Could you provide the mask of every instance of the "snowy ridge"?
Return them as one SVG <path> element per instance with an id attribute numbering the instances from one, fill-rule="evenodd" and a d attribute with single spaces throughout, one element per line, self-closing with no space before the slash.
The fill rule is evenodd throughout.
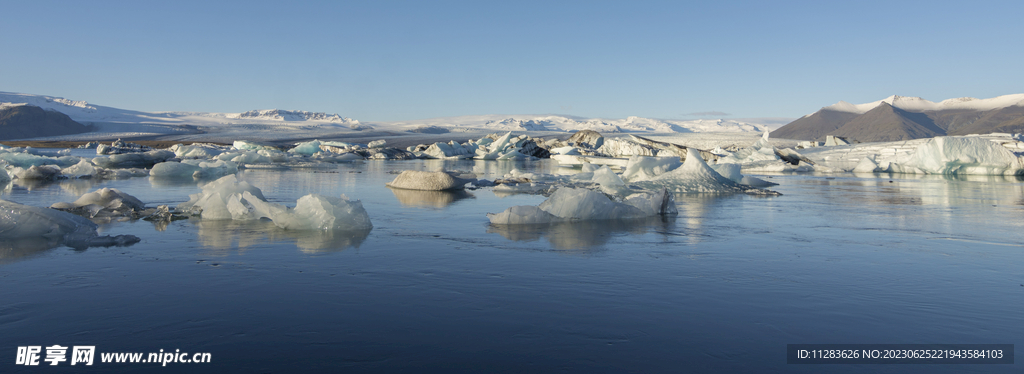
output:
<path id="1" fill-rule="evenodd" d="M 103 106 L 53 96 L 0 92 L 0 107 L 16 105 L 32 105 L 63 113 L 79 123 L 93 125 L 96 131 L 79 135 L 45 138 L 52 140 L 86 140 L 138 136 L 170 136 L 182 140 L 229 141 L 240 139 L 263 141 L 304 138 L 332 138 L 363 134 L 366 130 L 400 132 L 432 127 L 459 133 L 478 132 L 572 132 L 582 130 L 592 130 L 604 133 L 674 133 L 719 132 L 729 133 L 762 132 L 779 119 L 773 118 L 759 124 L 756 119 L 731 120 L 721 119 L 702 119 L 690 120 L 656 119 L 632 116 L 624 119 L 586 118 L 564 115 L 483 115 L 450 117 L 405 121 L 363 123 L 341 115 L 297 110 L 266 109 L 235 113 L 186 112 L 182 111 L 152 112 L 135 111 Z"/>
<path id="2" fill-rule="evenodd" d="M 481 116 L 469 116 L 449 117 L 388 123 L 395 126 L 411 128 L 433 126 L 455 129 L 475 129 L 491 131 L 548 131 L 571 132 L 583 130 L 591 130 L 603 133 L 622 133 L 635 132 L 660 133 L 719 132 L 762 132 L 768 127 L 764 124 L 751 122 L 720 119 L 676 120 L 655 119 L 632 116 L 625 119 L 590 119 L 560 115 L 485 115 Z"/>
<path id="3" fill-rule="evenodd" d="M 897 108 L 913 112 L 948 110 L 954 110 L 959 109 L 985 111 L 1014 106 L 1024 105 L 1024 94 L 1010 94 L 987 99 L 980 99 L 968 97 L 948 99 L 937 103 L 918 97 L 910 97 L 893 95 L 881 100 L 863 104 L 853 104 L 843 101 L 821 108 L 827 110 L 863 114 L 885 103 Z"/>
<path id="4" fill-rule="evenodd" d="M 269 110 L 253 110 L 233 115 L 227 115 L 228 118 L 269 120 L 286 121 L 324 121 L 346 123 L 357 123 L 359 122 L 336 114 L 327 114 L 323 112 L 293 111 L 291 110 L 267 109 Z"/>

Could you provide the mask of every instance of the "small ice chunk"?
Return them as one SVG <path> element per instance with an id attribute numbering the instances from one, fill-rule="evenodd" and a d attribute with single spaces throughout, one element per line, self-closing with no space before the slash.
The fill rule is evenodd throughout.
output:
<path id="1" fill-rule="evenodd" d="M 384 147 L 385 143 L 386 145 L 386 140 L 382 139 L 378 140 L 372 141 L 367 144 L 367 148 L 379 148 Z"/>
<path id="2" fill-rule="evenodd" d="M 97 173 L 97 168 L 89 161 L 83 158 L 80 162 L 74 165 L 61 169 L 61 174 L 69 178 L 86 178 L 95 176 Z"/>
<path id="3" fill-rule="evenodd" d="M 391 182 L 386 184 L 388 187 L 418 190 L 446 190 L 463 189 L 470 180 L 459 178 L 450 173 L 441 171 L 431 172 L 409 170 L 405 170 Z"/>
<path id="4" fill-rule="evenodd" d="M 169 161 L 156 164 L 150 171 L 151 176 L 159 178 L 192 178 L 193 175 L 201 169 L 199 166 L 173 161 Z"/>
<path id="5" fill-rule="evenodd" d="M 301 155 L 310 156 L 317 153 L 321 151 L 320 147 L 321 143 L 319 140 L 315 140 L 307 142 L 297 143 L 294 148 L 290 149 L 288 152 Z"/>

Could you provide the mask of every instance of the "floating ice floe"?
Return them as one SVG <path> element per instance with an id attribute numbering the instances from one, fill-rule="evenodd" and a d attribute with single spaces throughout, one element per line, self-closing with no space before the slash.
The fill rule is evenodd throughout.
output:
<path id="1" fill-rule="evenodd" d="M 283 205 L 268 202 L 259 189 L 244 181 L 238 181 L 234 175 L 229 175 L 202 186 L 202 193 L 190 195 L 190 201 L 178 205 L 178 210 L 186 210 L 205 219 L 257 220 L 264 218 L 270 219 L 278 227 L 296 230 L 369 230 L 372 226 L 367 213 L 359 200 L 349 200 L 345 197 L 338 198 L 312 194 L 301 197 L 294 208 L 288 208 Z"/>
<path id="2" fill-rule="evenodd" d="M 82 248 L 94 246 L 124 246 L 136 243 L 141 240 L 133 235 L 99 236 L 96 230 L 96 224 L 84 218 L 68 213 L 57 210 L 23 205 L 8 201 L 0 200 L 0 239 L 12 241 L 33 240 L 46 240 L 54 246 L 65 245 L 76 248 Z"/>
<path id="3" fill-rule="evenodd" d="M 614 201 L 605 194 L 588 189 L 560 188 L 538 206 L 514 206 L 500 213 L 488 213 L 487 216 L 492 224 L 512 225 L 523 224 L 547 224 L 568 221 L 590 220 L 633 219 L 659 215 L 673 215 L 678 213 L 672 194 L 664 190 L 657 192 L 645 192 L 632 195 L 621 202 Z"/>
<path id="4" fill-rule="evenodd" d="M 406 170 L 400 174 L 391 182 L 385 185 L 394 188 L 436 191 L 464 189 L 466 184 L 472 182 L 473 180 L 461 178 L 453 173 L 441 171 L 433 172 Z"/>

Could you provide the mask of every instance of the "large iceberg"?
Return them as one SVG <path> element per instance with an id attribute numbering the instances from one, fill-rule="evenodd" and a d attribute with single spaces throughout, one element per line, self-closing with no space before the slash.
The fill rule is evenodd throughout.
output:
<path id="1" fill-rule="evenodd" d="M 776 192 L 758 189 L 748 185 L 739 183 L 722 175 L 713 169 L 707 164 L 696 150 L 689 148 L 686 160 L 680 167 L 653 177 L 648 177 L 649 174 L 637 175 L 631 179 L 631 185 L 650 190 L 664 188 L 677 193 L 743 193 L 776 195 Z"/>
<path id="2" fill-rule="evenodd" d="M 891 164 L 889 171 L 901 173 L 943 174 L 1020 175 L 1024 169 L 1024 164 L 1021 159 L 1005 147 L 988 140 L 977 137 L 936 137 L 919 146 L 909 157 L 898 159 L 896 163 Z M 869 165 L 858 165 L 860 170 L 866 170 Z"/>
<path id="3" fill-rule="evenodd" d="M 567 221 L 592 220 L 633 219 L 659 215 L 673 215 L 678 213 L 673 195 L 665 190 L 654 192 L 643 192 L 632 195 L 621 202 L 614 201 L 605 194 L 588 189 L 560 188 L 538 206 L 514 206 L 500 213 L 492 213 L 486 214 L 492 224 L 543 224 Z"/>

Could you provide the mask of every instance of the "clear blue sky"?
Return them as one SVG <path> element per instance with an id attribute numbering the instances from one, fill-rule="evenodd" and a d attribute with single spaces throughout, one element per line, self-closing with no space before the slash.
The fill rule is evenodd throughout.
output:
<path id="1" fill-rule="evenodd" d="M 937 100 L 965 96 L 984 98 L 1024 92 L 1024 2 L 1018 1 L 703 1 L 699 2 L 505 1 L 196 1 L 1 1 L 0 43 L 0 91 L 43 94 L 136 110 L 236 112 L 271 108 L 325 111 L 369 122 L 476 114 L 531 114 L 554 113 L 619 119 L 632 115 L 656 118 L 694 118 L 690 113 L 721 112 L 733 117 L 797 117 L 841 100 L 862 104 L 894 94 Z"/>

